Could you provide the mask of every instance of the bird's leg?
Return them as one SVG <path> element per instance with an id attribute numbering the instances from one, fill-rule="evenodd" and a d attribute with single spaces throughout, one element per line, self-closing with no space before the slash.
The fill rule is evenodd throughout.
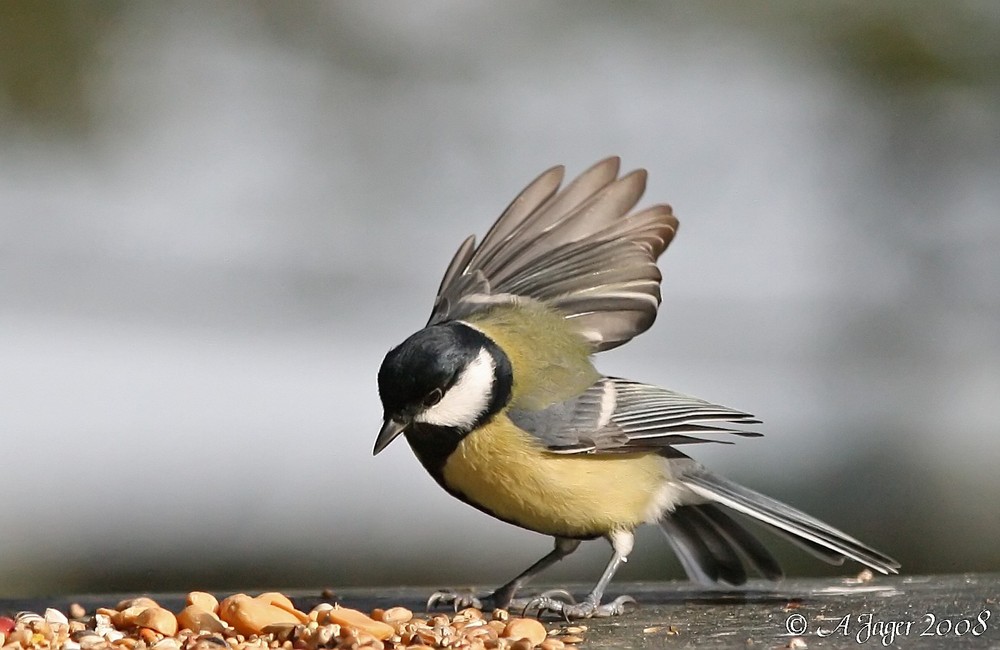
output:
<path id="1" fill-rule="evenodd" d="M 554 549 L 548 553 L 510 581 L 497 589 L 492 593 L 481 598 L 476 597 L 470 593 L 447 591 L 434 592 L 428 601 L 428 608 L 439 605 L 452 605 L 459 609 L 466 607 L 475 607 L 481 610 L 486 602 L 493 608 L 506 608 L 510 606 L 516 592 L 536 575 L 570 554 L 576 550 L 580 544 L 580 540 L 556 537 Z"/>
<path id="2" fill-rule="evenodd" d="M 491 599 L 495 607 L 506 608 L 510 605 L 517 590 L 526 584 L 536 575 L 575 551 L 580 546 L 580 540 L 556 537 L 554 549 L 509 582 L 493 592 Z"/>
<path id="3" fill-rule="evenodd" d="M 634 537 L 630 531 L 615 531 L 607 536 L 613 547 L 613 554 L 598 582 L 582 603 L 576 603 L 563 601 L 544 594 L 530 601 L 525 610 L 537 610 L 539 615 L 549 612 L 561 615 L 567 619 L 574 619 L 596 617 L 607 617 L 623 614 L 629 605 L 635 606 L 635 600 L 630 596 L 621 596 L 609 603 L 601 605 L 601 600 L 608 585 L 621 564 L 627 561 L 627 556 L 631 551 Z"/>

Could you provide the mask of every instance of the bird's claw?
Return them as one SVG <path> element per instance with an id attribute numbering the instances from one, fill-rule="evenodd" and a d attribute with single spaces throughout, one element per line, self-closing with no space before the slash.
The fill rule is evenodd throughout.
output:
<path id="1" fill-rule="evenodd" d="M 637 601 L 630 596 L 623 595 L 608 603 L 602 605 L 589 598 L 579 603 L 573 602 L 571 598 L 569 602 L 550 596 L 548 592 L 530 600 L 523 612 L 535 611 L 539 617 L 547 613 L 560 615 L 568 621 L 577 619 L 610 617 L 624 614 L 631 608 L 637 607 Z"/>
<path id="2" fill-rule="evenodd" d="M 568 591 L 561 589 L 553 589 L 534 596 L 513 599 L 506 608 L 510 611 L 519 611 L 523 617 L 530 611 L 536 610 L 540 612 L 545 610 L 545 603 L 550 602 L 558 602 L 568 605 L 576 604 L 576 600 Z"/>
<path id="3" fill-rule="evenodd" d="M 438 607 L 446 607 L 451 606 L 456 611 L 470 607 L 478 609 L 483 609 L 483 600 L 475 595 L 471 590 L 441 590 L 433 593 L 429 598 L 426 606 L 428 610 Z"/>

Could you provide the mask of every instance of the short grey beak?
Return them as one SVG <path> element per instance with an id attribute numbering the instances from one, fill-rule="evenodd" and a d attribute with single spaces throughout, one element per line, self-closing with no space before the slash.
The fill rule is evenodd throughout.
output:
<path id="1" fill-rule="evenodd" d="M 377 455 L 405 430 L 408 423 L 401 423 L 391 418 L 387 418 L 384 423 L 377 437 L 373 451 L 373 455 Z"/>

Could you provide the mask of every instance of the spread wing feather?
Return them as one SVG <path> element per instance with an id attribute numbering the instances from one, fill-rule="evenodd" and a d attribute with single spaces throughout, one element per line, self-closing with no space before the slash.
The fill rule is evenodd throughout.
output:
<path id="1" fill-rule="evenodd" d="M 761 436 L 758 432 L 707 423 L 728 423 L 740 425 L 760 424 L 752 415 L 654 386 L 626 380 L 606 377 L 599 380 L 578 396 L 539 411 L 511 410 L 507 414 L 516 425 L 534 436 L 551 452 L 567 454 L 588 453 L 622 453 L 660 449 L 675 445 L 708 442 L 730 442 L 727 438 L 733 436 Z"/>
<path id="2" fill-rule="evenodd" d="M 538 300 L 563 313 L 573 329 L 591 342 L 595 352 L 615 347 L 646 330 L 653 323 L 660 300 L 659 284 L 662 276 L 655 263 L 675 234 L 678 223 L 669 206 L 659 205 L 628 215 L 645 190 L 646 173 L 641 169 L 619 177 L 620 160 L 614 156 L 597 163 L 560 190 L 564 172 L 562 166 L 549 169 L 527 186 L 513 201 L 476 247 L 474 237 L 465 240 L 452 260 L 441 283 L 429 324 L 466 317 L 490 305 L 522 299 Z"/>

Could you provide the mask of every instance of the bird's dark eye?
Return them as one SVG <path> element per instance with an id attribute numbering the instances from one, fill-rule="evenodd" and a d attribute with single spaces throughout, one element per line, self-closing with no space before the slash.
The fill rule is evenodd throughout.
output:
<path id="1" fill-rule="evenodd" d="M 431 407 L 440 402 L 443 396 L 443 391 L 439 388 L 435 388 L 423 398 L 422 402 L 425 407 Z"/>

